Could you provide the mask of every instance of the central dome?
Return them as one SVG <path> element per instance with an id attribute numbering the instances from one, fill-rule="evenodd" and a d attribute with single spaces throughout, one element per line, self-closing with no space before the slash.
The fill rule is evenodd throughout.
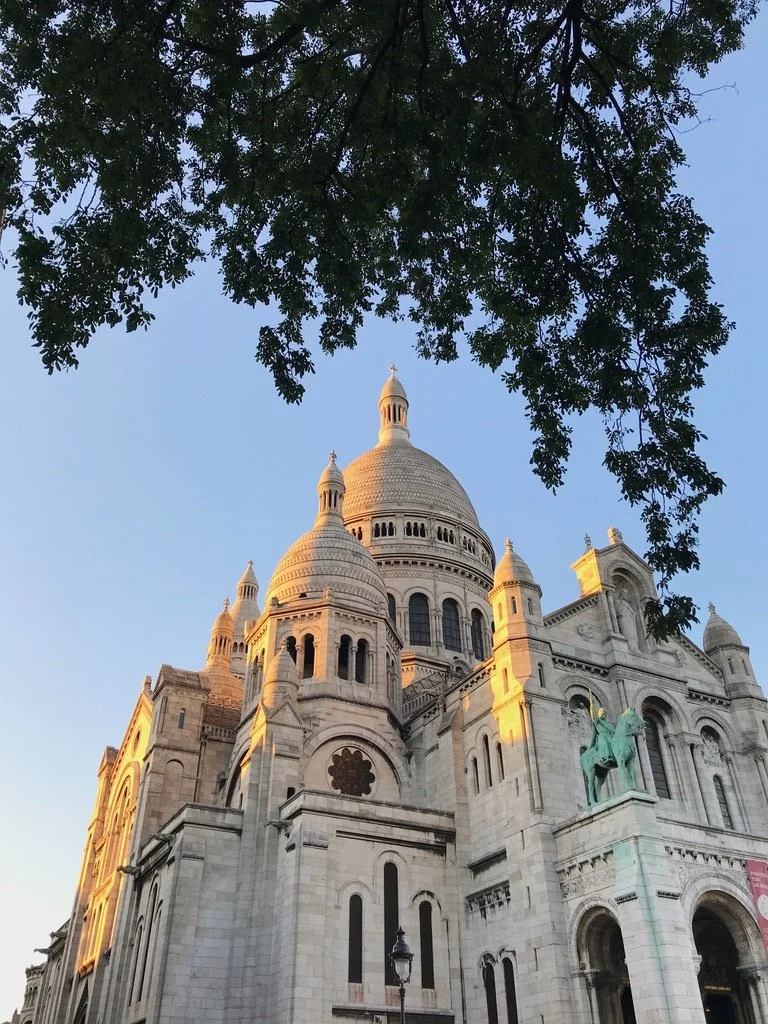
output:
<path id="1" fill-rule="evenodd" d="M 399 508 L 406 510 L 419 509 L 432 510 L 479 529 L 477 514 L 465 490 L 451 472 L 435 458 L 407 441 L 394 441 L 376 447 L 360 456 L 345 468 L 344 477 L 347 489 L 344 508 L 345 520 L 350 521 L 361 515 L 368 515 Z"/>

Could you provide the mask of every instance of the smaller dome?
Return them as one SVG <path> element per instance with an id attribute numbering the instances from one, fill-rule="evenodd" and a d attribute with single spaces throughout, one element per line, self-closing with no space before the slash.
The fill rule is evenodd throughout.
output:
<path id="1" fill-rule="evenodd" d="M 732 626 L 716 612 L 714 604 L 709 603 L 709 617 L 704 630 L 703 643 L 704 651 L 708 654 L 718 648 L 727 646 L 734 647 L 743 647 L 742 642 L 738 634 Z"/>
<path id="2" fill-rule="evenodd" d="M 229 599 L 227 596 L 222 610 L 214 621 L 211 633 L 211 637 L 224 636 L 232 640 L 234 633 L 234 625 L 231 613 L 229 611 Z"/>
<path id="3" fill-rule="evenodd" d="M 318 492 L 320 492 L 329 485 L 334 485 L 337 487 L 344 488 L 344 478 L 342 473 L 336 464 L 336 452 L 332 450 L 329 457 L 329 463 L 321 475 L 318 482 Z"/>
<path id="4" fill-rule="evenodd" d="M 535 579 L 526 562 L 514 551 L 511 541 L 508 537 L 505 543 L 505 552 L 496 567 L 494 575 L 494 588 L 505 583 L 520 582 L 535 584 Z"/>
<path id="5" fill-rule="evenodd" d="M 285 641 L 283 641 L 277 655 L 273 657 L 268 667 L 264 683 L 265 688 L 282 684 L 290 684 L 298 686 L 299 682 L 298 670 Z"/>
<path id="6" fill-rule="evenodd" d="M 391 375 L 385 383 L 380 394 L 379 402 L 395 399 L 399 399 L 407 404 L 408 402 L 407 395 L 403 385 L 395 375 L 395 366 L 390 366 Z"/>
<path id="7" fill-rule="evenodd" d="M 258 588 L 258 581 L 253 568 L 253 561 L 249 560 L 247 567 L 238 582 L 238 592 L 242 585 L 249 584 L 255 584 Z"/>

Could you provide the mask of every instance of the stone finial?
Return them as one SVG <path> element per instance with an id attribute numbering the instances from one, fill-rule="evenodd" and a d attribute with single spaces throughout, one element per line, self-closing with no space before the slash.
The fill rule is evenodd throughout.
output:
<path id="1" fill-rule="evenodd" d="M 336 461 L 336 453 L 334 449 L 332 449 L 330 453 L 329 458 L 330 463 L 335 465 Z"/>
<path id="2" fill-rule="evenodd" d="M 391 374 L 391 377 L 395 375 L 397 370 L 397 366 L 393 363 L 388 364 L 388 368 Z"/>
<path id="3" fill-rule="evenodd" d="M 505 541 L 505 550 L 511 552 L 513 549 L 513 547 L 511 539 L 508 536 Z"/>
<path id="4" fill-rule="evenodd" d="M 224 611 L 228 611 L 230 606 L 230 600 L 228 596 L 226 596 L 224 602 L 223 609 Z"/>
<path id="5" fill-rule="evenodd" d="M 710 614 L 711 615 L 716 614 L 716 608 L 714 604 L 710 601 L 708 604 L 708 610 Z"/>
<path id="6" fill-rule="evenodd" d="M 610 527 L 607 532 L 610 545 L 617 545 L 623 542 L 623 537 L 621 531 L 615 527 Z"/>
<path id="7" fill-rule="evenodd" d="M 587 532 L 584 536 L 585 551 L 591 550 L 593 546 L 591 537 Z"/>

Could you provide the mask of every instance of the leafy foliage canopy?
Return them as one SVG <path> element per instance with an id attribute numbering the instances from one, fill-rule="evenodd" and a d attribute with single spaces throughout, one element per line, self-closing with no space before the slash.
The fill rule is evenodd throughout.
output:
<path id="1" fill-rule="evenodd" d="M 628 500 L 641 506 L 649 541 L 648 560 L 661 579 L 662 601 L 649 608 L 649 626 L 660 637 L 696 618 L 691 600 L 668 592 L 671 575 L 697 566 L 696 521 L 702 502 L 723 485 L 700 457 L 691 399 L 709 359 L 727 340 L 729 325 L 711 295 L 705 245 L 709 230 L 675 186 L 680 128 L 697 117 L 697 100 L 686 84 L 741 44 L 755 0 L 160 0 L 0 0 L 0 198 L 35 342 L 49 371 L 77 365 L 77 353 L 103 323 L 136 329 L 152 320 L 144 298 L 185 279 L 204 256 L 219 260 L 224 292 L 239 304 L 277 303 L 278 323 L 260 327 L 257 354 L 288 402 L 301 399 L 304 376 L 312 370 L 308 323 L 326 352 L 354 346 L 365 313 L 414 321 L 421 355 L 451 361 L 463 336 L 478 363 L 504 372 L 506 385 L 524 396 L 534 435 L 532 466 L 550 488 L 560 483 L 571 444 L 569 418 L 594 407 L 605 418 L 606 462 Z"/>

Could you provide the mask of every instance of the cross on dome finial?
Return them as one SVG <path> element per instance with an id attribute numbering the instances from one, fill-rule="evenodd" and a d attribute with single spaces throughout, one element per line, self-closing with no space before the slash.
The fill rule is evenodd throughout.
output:
<path id="1" fill-rule="evenodd" d="M 589 534 L 584 534 L 584 542 L 586 550 L 590 550 L 593 546 L 591 538 Z"/>
<path id="2" fill-rule="evenodd" d="M 225 598 L 223 607 L 224 611 L 228 611 L 228 610 L 230 606 L 230 601 L 228 596 Z"/>
<path id="3" fill-rule="evenodd" d="M 710 601 L 708 604 L 708 610 L 710 614 L 716 614 L 716 609 L 714 604 Z"/>
<path id="4" fill-rule="evenodd" d="M 391 363 L 387 366 L 391 373 L 391 376 L 394 376 L 397 370 L 397 366 L 393 363 Z"/>
<path id="5" fill-rule="evenodd" d="M 505 548 L 506 550 L 511 552 L 513 549 L 512 541 L 508 536 L 505 541 Z"/>
<path id="6" fill-rule="evenodd" d="M 336 460 L 336 454 L 335 450 L 332 449 L 329 457 L 330 463 L 335 464 Z"/>

